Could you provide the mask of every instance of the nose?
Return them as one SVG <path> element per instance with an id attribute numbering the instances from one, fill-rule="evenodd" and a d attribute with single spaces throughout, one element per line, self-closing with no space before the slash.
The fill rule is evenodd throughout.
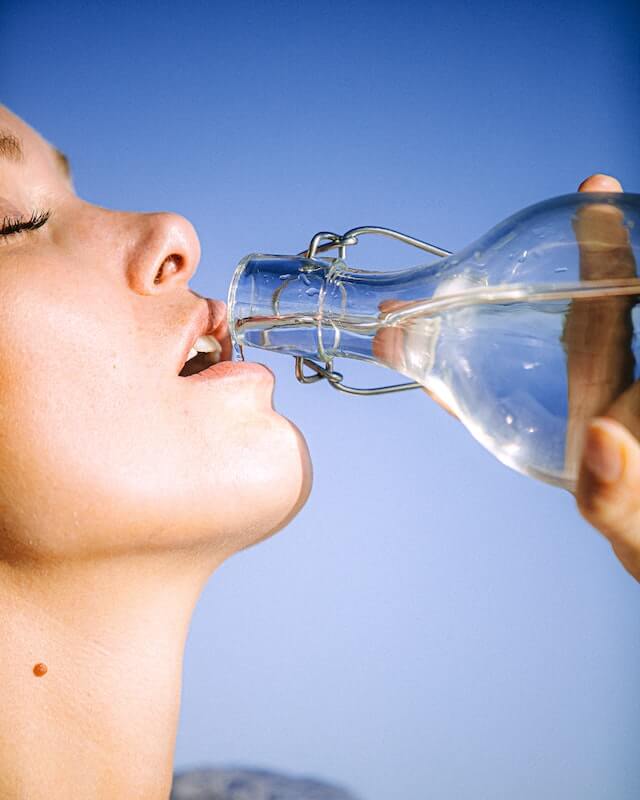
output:
<path id="1" fill-rule="evenodd" d="M 131 245 L 127 257 L 127 280 L 130 288 L 138 294 L 151 295 L 163 293 L 186 285 L 196 270 L 200 257 L 200 243 L 194 228 L 188 220 L 178 214 L 164 213 L 139 214 L 133 215 Z"/>

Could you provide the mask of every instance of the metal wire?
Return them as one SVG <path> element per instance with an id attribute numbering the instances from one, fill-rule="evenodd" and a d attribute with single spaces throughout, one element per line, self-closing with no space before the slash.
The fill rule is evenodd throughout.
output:
<path id="1" fill-rule="evenodd" d="M 341 235 L 333 232 L 323 231 L 316 233 L 312 238 L 307 249 L 298 254 L 311 259 L 319 254 L 337 248 L 340 259 L 345 260 L 347 247 L 356 245 L 361 235 L 383 235 L 439 257 L 445 257 L 451 255 L 449 251 L 416 238 L 392 229 L 376 226 L 363 226 L 354 228 Z M 297 356 L 295 360 L 295 375 L 297 380 L 306 385 L 325 379 L 331 387 L 341 392 L 358 396 L 369 396 L 393 393 L 422 387 L 419 382 L 408 382 L 376 387 L 356 387 L 343 384 L 344 376 L 332 368 L 332 362 L 325 362 L 324 366 L 308 358 Z M 312 374 L 305 373 L 304 366 L 312 370 Z"/>

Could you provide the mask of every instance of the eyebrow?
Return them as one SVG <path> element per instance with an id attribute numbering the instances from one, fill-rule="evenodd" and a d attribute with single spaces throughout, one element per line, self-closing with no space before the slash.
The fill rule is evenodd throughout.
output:
<path id="1" fill-rule="evenodd" d="M 0 129 L 0 158 L 4 158 L 11 161 L 19 163 L 24 161 L 24 151 L 20 139 L 9 131 Z M 65 177 L 71 179 L 71 171 L 68 157 L 58 149 L 52 146 L 58 165 Z"/>
<path id="2" fill-rule="evenodd" d="M 62 171 L 67 178 L 71 179 L 71 169 L 69 160 L 67 156 L 61 151 L 54 147 L 53 149 L 58 163 Z"/>
<path id="3" fill-rule="evenodd" d="M 15 162 L 21 162 L 25 158 L 20 140 L 14 135 L 8 131 L 0 130 L 0 157 L 2 157 Z"/>

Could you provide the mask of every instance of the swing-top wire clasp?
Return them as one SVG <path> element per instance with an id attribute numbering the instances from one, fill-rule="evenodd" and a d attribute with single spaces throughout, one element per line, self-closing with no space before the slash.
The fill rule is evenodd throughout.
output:
<path id="1" fill-rule="evenodd" d="M 375 226 L 364 226 L 354 228 L 341 235 L 333 232 L 321 231 L 313 236 L 307 249 L 298 254 L 311 259 L 319 254 L 336 248 L 340 260 L 345 260 L 347 247 L 356 245 L 361 235 L 383 235 L 439 257 L 448 257 L 452 252 L 392 229 Z M 411 382 L 368 388 L 345 385 L 341 373 L 333 369 L 331 360 L 322 365 L 306 357 L 295 356 L 295 375 L 297 380 L 304 384 L 310 384 L 324 379 L 336 390 L 353 395 L 368 396 L 404 391 L 422 387 L 418 382 Z M 313 371 L 305 374 L 304 367 Z"/>

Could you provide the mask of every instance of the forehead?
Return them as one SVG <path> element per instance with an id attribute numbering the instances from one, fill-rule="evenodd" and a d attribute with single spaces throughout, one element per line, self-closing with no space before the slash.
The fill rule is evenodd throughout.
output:
<path id="1" fill-rule="evenodd" d="M 17 164 L 31 172 L 36 171 L 40 172 L 53 170 L 58 176 L 69 177 L 69 168 L 67 159 L 63 154 L 50 144 L 32 128 L 5 107 L 0 105 L 0 175 L 5 166 Z"/>

